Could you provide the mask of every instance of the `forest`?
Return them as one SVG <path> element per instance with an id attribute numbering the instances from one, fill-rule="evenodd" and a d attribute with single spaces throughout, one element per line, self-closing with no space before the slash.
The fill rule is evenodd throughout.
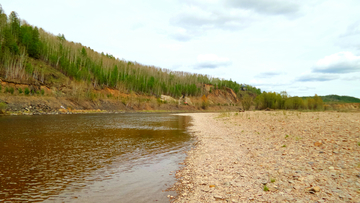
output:
<path id="1" fill-rule="evenodd" d="M 360 103 L 360 99 L 354 97 L 348 96 L 331 95 L 328 95 L 324 96 L 320 96 L 325 103 Z M 311 97 L 301 97 L 304 99 L 313 98 Z"/>
<path id="2" fill-rule="evenodd" d="M 255 95 L 261 94 L 261 90 L 249 85 L 239 84 L 234 81 L 215 78 L 208 75 L 188 73 L 139 64 L 139 63 L 119 59 L 110 54 L 99 53 L 90 48 L 78 43 L 68 41 L 63 34 L 55 35 L 35 26 L 31 25 L 24 20 L 20 19 L 17 13 L 13 11 L 7 16 L 1 6 L 0 8 L 0 77 L 9 80 L 13 80 L 25 82 L 36 81 L 43 83 L 47 82 L 43 68 L 35 66 L 31 61 L 36 60 L 42 61 L 61 72 L 66 76 L 75 81 L 84 82 L 90 88 L 101 88 L 108 87 L 122 91 L 131 92 L 148 95 L 153 95 L 158 97 L 162 94 L 178 97 L 183 95 L 190 96 L 200 96 L 204 94 L 203 85 L 208 84 L 214 85 L 214 89 L 218 89 L 226 87 L 231 88 L 237 94 L 243 85 L 246 86 L 247 90 Z"/>

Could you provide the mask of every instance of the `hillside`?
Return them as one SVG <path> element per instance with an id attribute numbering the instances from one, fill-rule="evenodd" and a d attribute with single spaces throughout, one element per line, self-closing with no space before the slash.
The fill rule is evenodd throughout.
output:
<path id="1" fill-rule="evenodd" d="M 327 96 L 319 96 L 322 98 L 323 102 L 328 103 L 360 103 L 360 99 L 358 98 L 353 97 L 349 96 L 330 95 L 325 95 Z M 314 98 L 312 97 L 302 97 L 305 98 Z"/>
<path id="2" fill-rule="evenodd" d="M 175 71 L 140 64 L 136 62 L 121 60 L 110 54 L 99 53 L 89 47 L 83 46 L 82 44 L 68 41 L 63 34 L 57 36 L 47 32 L 43 29 L 31 25 L 19 18 L 17 12 L 11 12 L 8 17 L 0 6 L 0 102 L 8 103 L 10 96 L 16 96 L 20 99 L 27 100 L 22 97 L 39 97 L 43 96 L 60 98 L 79 103 L 78 107 L 87 108 L 81 102 L 88 101 L 99 104 L 101 100 L 111 99 L 119 101 L 129 107 L 129 101 L 136 100 L 140 103 L 151 100 L 162 100 L 160 95 L 167 95 L 174 98 L 191 97 L 195 100 L 199 100 L 202 95 L 209 95 L 213 91 L 217 90 L 226 94 L 230 89 L 234 93 L 231 97 L 238 95 L 242 95 L 241 88 L 246 87 L 248 93 L 254 96 L 261 93 L 260 89 L 244 84 L 239 84 L 233 81 L 216 78 L 206 75 Z M 218 106 L 235 104 L 228 99 L 220 100 L 215 99 L 212 103 Z M 209 85 L 212 89 L 206 89 Z M 235 97 L 234 102 L 238 101 Z"/>

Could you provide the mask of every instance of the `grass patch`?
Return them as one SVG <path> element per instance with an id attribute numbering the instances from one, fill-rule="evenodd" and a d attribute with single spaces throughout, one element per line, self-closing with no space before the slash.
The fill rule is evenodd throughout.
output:
<path id="1" fill-rule="evenodd" d="M 286 147 L 286 145 L 281 146 L 284 147 Z"/>
<path id="2" fill-rule="evenodd" d="M 265 184 L 263 190 L 265 191 L 269 191 L 269 189 Z"/>
<path id="3" fill-rule="evenodd" d="M 28 88 L 24 88 L 26 89 L 24 91 L 25 95 L 29 95 L 30 92 Z"/>
<path id="4" fill-rule="evenodd" d="M 272 182 L 270 183 L 272 183 L 276 182 L 275 181 L 274 177 L 273 179 L 272 177 L 270 181 Z"/>
<path id="5" fill-rule="evenodd" d="M 356 143 L 359 145 L 357 146 L 360 146 L 360 142 Z"/>
<path id="6" fill-rule="evenodd" d="M 7 104 L 3 102 L 0 102 L 0 112 L 3 112 L 4 109 L 4 112 L 7 107 Z"/>
<path id="7" fill-rule="evenodd" d="M 220 113 L 220 115 L 216 118 L 230 117 L 231 115 L 231 114 L 227 112 L 224 112 Z"/>
<path id="8" fill-rule="evenodd" d="M 285 138 L 288 138 L 289 136 L 290 135 L 286 135 Z"/>

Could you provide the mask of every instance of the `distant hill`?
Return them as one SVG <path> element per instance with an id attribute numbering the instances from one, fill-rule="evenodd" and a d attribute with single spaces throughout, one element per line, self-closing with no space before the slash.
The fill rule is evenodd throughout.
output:
<path id="1" fill-rule="evenodd" d="M 337 103 L 360 103 L 360 99 L 358 98 L 353 97 L 349 96 L 330 95 L 325 95 L 327 96 L 319 96 L 322 98 L 323 102 L 328 103 L 336 102 Z M 314 98 L 312 97 L 301 97 L 304 98 Z"/>

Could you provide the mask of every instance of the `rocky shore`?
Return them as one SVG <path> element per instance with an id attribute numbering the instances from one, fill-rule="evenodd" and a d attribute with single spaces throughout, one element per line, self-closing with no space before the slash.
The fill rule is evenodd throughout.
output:
<path id="1" fill-rule="evenodd" d="M 193 149 L 188 152 L 188 156 L 185 161 L 185 167 L 176 173 L 178 181 L 172 188 L 179 193 L 174 202 L 360 202 L 360 113 L 318 112 L 274 111 L 270 112 L 254 112 L 224 113 L 215 114 L 211 113 L 183 114 L 193 116 L 193 125 L 190 130 L 197 139 L 197 143 Z"/>

